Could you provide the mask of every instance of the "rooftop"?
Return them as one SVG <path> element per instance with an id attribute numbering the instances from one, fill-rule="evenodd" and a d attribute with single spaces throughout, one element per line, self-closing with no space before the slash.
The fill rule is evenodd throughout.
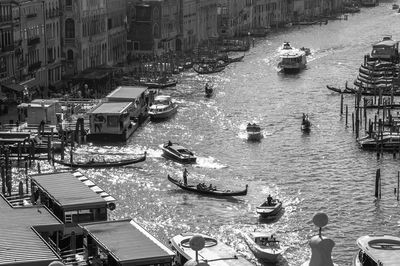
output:
<path id="1" fill-rule="evenodd" d="M 132 104 L 132 102 L 105 102 L 100 104 L 89 112 L 89 113 L 94 114 L 120 114 L 127 111 L 127 110 Z"/>
<path id="2" fill-rule="evenodd" d="M 39 187 L 47 193 L 60 207 L 67 208 L 71 209 L 84 206 L 84 207 L 96 205 L 105 205 L 107 204 L 106 200 L 83 183 L 76 177 L 70 172 L 66 172 L 62 173 L 55 173 L 36 175 L 32 175 L 32 182 L 36 183 Z"/>
<path id="3" fill-rule="evenodd" d="M 147 90 L 147 87 L 141 86 L 120 86 L 116 88 L 116 89 L 106 96 L 106 98 L 111 99 L 115 98 L 131 100 L 136 99 L 141 96 L 141 94 Z"/>
<path id="4" fill-rule="evenodd" d="M 138 224 L 132 220 L 122 220 L 120 221 L 113 221 L 81 224 L 80 226 L 100 245 L 106 250 L 109 251 L 111 256 L 118 262 L 130 262 L 148 260 L 156 258 L 163 259 L 170 259 L 175 255 L 172 251 L 155 238 Z"/>

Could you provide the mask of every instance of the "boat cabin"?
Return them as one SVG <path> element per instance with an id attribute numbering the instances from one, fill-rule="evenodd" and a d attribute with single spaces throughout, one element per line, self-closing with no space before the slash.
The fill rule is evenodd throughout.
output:
<path id="1" fill-rule="evenodd" d="M 371 59 L 375 60 L 379 59 L 381 60 L 388 61 L 396 63 L 399 61 L 399 42 L 397 41 L 392 40 L 391 37 L 384 37 L 383 40 L 377 43 L 372 46 L 372 51 L 370 57 Z"/>
<path id="2" fill-rule="evenodd" d="M 79 234 L 77 223 L 101 221 L 106 221 L 108 217 L 107 212 L 107 208 L 115 209 L 114 199 L 103 190 L 94 184 L 94 183 L 78 172 L 61 172 L 59 173 L 52 173 L 31 175 L 31 180 L 32 202 L 35 204 L 42 204 L 48 208 L 65 224 L 65 229 L 64 234 L 69 234 L 73 231 L 77 234 Z"/>
<path id="3" fill-rule="evenodd" d="M 81 224 L 80 226 L 84 233 L 84 241 L 85 259 L 92 262 L 92 265 L 119 265 L 124 266 L 149 265 L 156 265 L 171 266 L 175 255 L 172 251 L 153 236 L 138 224 L 131 219 L 125 220 L 102 222 Z"/>
<path id="4" fill-rule="evenodd" d="M 133 108 L 130 110 L 129 115 L 131 118 L 131 120 L 137 119 L 140 123 L 148 116 L 147 111 L 148 106 L 150 106 L 154 98 L 153 93 L 150 92 L 147 87 L 143 86 L 120 86 L 105 97 L 108 102 L 130 102 L 133 104 Z"/>
<path id="5" fill-rule="evenodd" d="M 29 124 L 40 124 L 43 120 L 46 124 L 57 125 L 57 118 L 56 114 L 61 112 L 61 106 L 58 100 L 46 99 L 36 99 L 29 103 L 22 103 L 17 106 L 18 112 L 18 118 L 20 122 L 26 122 Z"/>
<path id="6" fill-rule="evenodd" d="M 114 138 L 121 140 L 127 140 L 131 135 L 135 131 L 139 125 L 138 120 L 132 120 L 131 116 L 135 108 L 132 102 L 103 102 L 96 106 L 95 108 L 88 112 L 89 116 L 89 125 L 90 133 L 88 137 L 92 139 L 97 139 L 101 138 L 105 139 Z"/>
<path id="7" fill-rule="evenodd" d="M 171 97 L 172 96 L 163 95 L 159 95 L 154 98 L 154 101 L 150 107 L 150 108 L 153 112 L 155 111 L 162 112 L 167 110 L 170 109 L 173 104 Z"/>
<path id="8" fill-rule="evenodd" d="M 251 235 L 253 238 L 255 243 L 261 246 L 278 246 L 279 240 L 276 239 L 274 235 L 275 234 L 268 235 L 264 232 L 252 232 Z"/>

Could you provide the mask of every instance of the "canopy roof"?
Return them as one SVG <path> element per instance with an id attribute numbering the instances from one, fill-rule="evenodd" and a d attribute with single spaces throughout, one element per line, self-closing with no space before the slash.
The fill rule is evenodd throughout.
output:
<path id="1" fill-rule="evenodd" d="M 132 102 L 106 102 L 102 103 L 93 109 L 89 112 L 87 113 L 96 114 L 122 114 L 122 113 L 127 111 L 127 110 L 132 104 Z"/>
<path id="2" fill-rule="evenodd" d="M 121 99 L 130 100 L 132 101 L 140 97 L 147 89 L 147 87 L 141 86 L 119 86 L 113 91 L 105 97 L 110 101 L 114 99 L 114 100 Z"/>
<path id="3" fill-rule="evenodd" d="M 95 242 L 112 255 L 116 261 L 121 263 L 151 260 L 155 258 L 171 260 L 174 255 L 174 253 L 139 225 L 132 220 L 121 220 L 119 221 L 112 221 L 92 223 L 80 224 L 81 227 L 93 238 Z"/>

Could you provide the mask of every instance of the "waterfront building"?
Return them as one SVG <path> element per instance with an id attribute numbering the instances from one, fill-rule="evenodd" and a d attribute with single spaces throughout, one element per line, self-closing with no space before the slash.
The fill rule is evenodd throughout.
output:
<path id="1" fill-rule="evenodd" d="M 245 34 L 250 31 L 252 24 L 252 16 L 253 4 L 252 0 L 245 0 L 247 1 L 239 0 L 218 0 L 217 10 L 218 18 L 217 17 L 218 32 L 219 36 L 224 37 L 232 37 L 241 35 Z"/>
<path id="2" fill-rule="evenodd" d="M 44 121 L 48 125 L 56 125 L 58 121 L 57 120 L 57 113 L 62 113 L 60 101 L 53 99 L 35 99 L 28 103 L 22 103 L 17 106 L 18 110 L 18 115 L 19 113 L 18 120 L 21 122 L 27 122 L 29 126 L 33 124 L 37 125 Z"/>
<path id="3" fill-rule="evenodd" d="M 92 260 L 92 263 L 101 261 L 103 265 L 156 265 L 171 266 L 175 255 L 172 251 L 153 236 L 137 223 L 130 219 L 126 220 L 112 221 L 80 224 L 84 234 L 84 241 L 85 259 Z"/>
<path id="4" fill-rule="evenodd" d="M 61 2 L 62 17 L 61 21 L 62 43 L 62 51 L 64 62 L 65 73 L 66 77 L 71 77 L 87 69 L 107 64 L 107 43 L 108 39 L 107 30 L 107 15 L 106 0 L 89 1 L 87 0 L 67 0 Z"/>
<path id="5" fill-rule="evenodd" d="M 111 66 L 120 63 L 125 63 L 126 59 L 127 29 L 126 28 L 126 17 L 127 13 L 126 8 L 126 0 L 106 0 L 107 14 L 107 35 L 108 33 L 107 45 L 108 49 L 107 64 Z"/>
<path id="6" fill-rule="evenodd" d="M 44 19 L 45 27 L 44 46 L 46 51 L 44 56 L 45 62 L 47 65 L 47 82 L 42 85 L 53 91 L 58 91 L 63 85 L 61 76 L 62 72 L 61 53 L 61 40 L 60 17 L 60 11 L 59 0 L 48 0 L 43 2 L 45 10 L 45 15 Z M 39 96 L 42 98 L 44 97 L 43 92 L 44 91 L 40 91 L 41 95 Z"/>
<path id="7" fill-rule="evenodd" d="M 179 1 L 177 0 L 168 1 L 146 0 L 141 1 L 137 0 L 130 0 L 128 3 L 128 22 L 129 26 L 128 37 L 128 45 L 129 60 L 150 59 L 154 56 L 159 56 L 172 53 L 183 50 L 182 49 L 181 39 L 178 38 L 179 28 Z"/>

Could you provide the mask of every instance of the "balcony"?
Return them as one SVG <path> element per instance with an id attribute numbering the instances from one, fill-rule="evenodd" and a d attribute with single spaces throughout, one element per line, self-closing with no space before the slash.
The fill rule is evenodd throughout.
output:
<path id="1" fill-rule="evenodd" d="M 13 51 L 15 47 L 13 46 L 15 45 L 9 45 L 1 48 L 2 52 L 8 52 Z"/>
<path id="2" fill-rule="evenodd" d="M 28 43 L 27 41 L 28 46 L 36 45 L 36 44 L 40 43 L 40 37 L 36 37 L 28 39 Z"/>
<path id="3" fill-rule="evenodd" d="M 39 61 L 34 63 L 30 65 L 29 64 L 28 71 L 29 72 L 31 72 L 36 70 L 40 68 L 41 66 L 41 61 Z"/>
<path id="4" fill-rule="evenodd" d="M 49 58 L 48 60 L 48 64 L 51 64 L 55 62 L 55 58 Z"/>

